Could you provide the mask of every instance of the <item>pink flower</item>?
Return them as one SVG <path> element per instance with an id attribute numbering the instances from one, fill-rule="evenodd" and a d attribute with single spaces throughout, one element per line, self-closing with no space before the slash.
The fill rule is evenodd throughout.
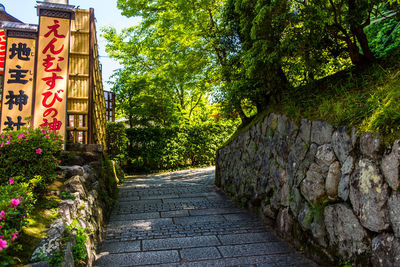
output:
<path id="1" fill-rule="evenodd" d="M 2 225 L 0 225 L 0 230 L 2 227 Z"/>
<path id="2" fill-rule="evenodd" d="M 18 142 L 18 144 L 23 144 L 20 142 Z"/>
<path id="3" fill-rule="evenodd" d="M 6 142 L 6 144 L 10 144 L 10 140 L 9 138 Z"/>
<path id="4" fill-rule="evenodd" d="M 3 141 L 0 145 L 0 147 L 3 147 L 4 146 L 4 142 Z"/>
<path id="5" fill-rule="evenodd" d="M 17 136 L 19 139 L 22 139 L 26 136 L 22 133 Z"/>
<path id="6" fill-rule="evenodd" d="M 3 134 L 2 133 L 0 137 L 3 138 L 6 136 Z"/>
<path id="7" fill-rule="evenodd" d="M 59 165 L 61 162 L 61 160 L 58 160 Z"/>
<path id="8" fill-rule="evenodd" d="M 36 152 L 36 154 L 41 154 L 42 153 L 42 149 L 39 148 L 35 150 Z"/>
<path id="9" fill-rule="evenodd" d="M 15 208 L 23 201 L 20 199 L 15 199 L 13 198 L 10 202 L 9 200 L 10 206 L 11 208 Z"/>
<path id="10" fill-rule="evenodd" d="M 14 184 L 14 181 L 12 177 L 9 179 L 9 183 L 10 185 Z"/>
<path id="11" fill-rule="evenodd" d="M 46 134 L 46 130 L 45 129 L 41 129 L 41 133 Z"/>
<path id="12" fill-rule="evenodd" d="M 0 221 L 3 220 L 5 220 L 5 212 L 2 210 L 0 213 Z"/>
<path id="13" fill-rule="evenodd" d="M 13 233 L 11 238 L 13 239 L 11 240 L 14 240 L 18 238 L 18 232 L 14 232 L 16 233 Z"/>
<path id="14" fill-rule="evenodd" d="M 8 247 L 7 245 L 7 241 L 2 239 L 0 239 L 0 250 L 2 250 Z"/>

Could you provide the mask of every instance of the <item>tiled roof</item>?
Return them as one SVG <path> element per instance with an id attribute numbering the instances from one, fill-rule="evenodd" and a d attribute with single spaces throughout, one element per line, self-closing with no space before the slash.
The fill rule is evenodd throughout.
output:
<path id="1" fill-rule="evenodd" d="M 18 30 L 22 30 L 26 31 L 35 32 L 38 30 L 38 26 L 36 25 L 20 23 L 21 22 L 1 22 L 0 20 L 0 28 Z"/>
<path id="2" fill-rule="evenodd" d="M 8 14 L 7 12 L 3 11 L 4 12 L 0 12 L 0 21 L 18 22 L 22 23 L 20 22 L 23 22 L 14 17 Z"/>
<path id="3" fill-rule="evenodd" d="M 74 12 L 75 8 L 75 6 L 73 5 L 68 5 L 53 3 L 37 1 L 37 6 L 38 16 L 39 14 L 39 10 L 41 9 L 45 9 L 50 8 L 53 10 L 55 10 L 67 12 Z"/>

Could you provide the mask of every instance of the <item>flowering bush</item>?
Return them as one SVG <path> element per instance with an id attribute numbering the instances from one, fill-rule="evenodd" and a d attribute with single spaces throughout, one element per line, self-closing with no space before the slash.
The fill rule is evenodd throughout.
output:
<path id="1" fill-rule="evenodd" d="M 17 177 L 15 178 L 10 178 L 7 185 L 1 185 L 0 188 L 0 265 L 3 266 L 10 264 L 14 264 L 12 258 L 8 255 L 7 251 L 11 249 L 15 250 L 19 250 L 22 248 L 18 244 L 18 238 L 23 226 L 26 224 L 28 215 L 32 211 L 34 202 L 33 189 L 35 182 L 31 183 L 20 183 L 21 177 Z M 35 181 L 40 180 L 40 177 L 37 177 L 31 181 Z"/>
<path id="2" fill-rule="evenodd" d="M 19 176 L 24 177 L 22 182 L 29 182 L 35 175 L 39 175 L 43 177 L 43 182 L 47 183 L 53 180 L 56 176 L 55 171 L 59 161 L 54 157 L 62 150 L 62 139 L 54 133 L 44 129 L 22 129 L 24 130 L 8 132 L 7 131 L 0 133 L 0 185 L 6 185 L 11 177 Z"/>

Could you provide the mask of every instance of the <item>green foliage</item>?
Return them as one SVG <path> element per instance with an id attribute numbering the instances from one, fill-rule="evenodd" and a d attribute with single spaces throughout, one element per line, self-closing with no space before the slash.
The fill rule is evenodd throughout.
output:
<path id="1" fill-rule="evenodd" d="M 226 141 L 236 128 L 235 123 L 221 122 L 219 123 L 211 122 L 195 125 L 185 125 L 178 127 L 169 127 L 164 128 L 158 127 L 136 128 L 127 129 L 127 134 L 130 141 L 129 155 L 132 160 L 132 171 L 144 171 L 166 169 L 171 169 L 189 166 L 210 165 L 215 163 L 215 154 L 217 149 Z"/>
<path id="2" fill-rule="evenodd" d="M 86 244 L 87 236 L 86 231 L 87 229 L 80 226 L 79 226 L 77 220 L 70 224 L 72 225 L 67 226 L 67 229 L 71 236 L 75 239 L 75 243 L 72 247 L 73 257 L 74 255 L 74 261 L 76 265 L 83 262 L 86 258 L 87 256 L 87 252 L 85 244 Z"/>
<path id="3" fill-rule="evenodd" d="M 45 254 L 41 249 L 38 253 L 33 256 L 33 260 L 36 262 L 44 261 L 48 261 L 50 266 L 53 267 L 60 267 L 64 259 L 64 255 L 62 250 L 58 250 L 54 252 L 54 254 L 50 257 Z"/>
<path id="4" fill-rule="evenodd" d="M 339 262 L 339 266 L 342 267 L 352 267 L 353 265 L 351 259 L 347 260 L 340 260 Z"/>
<path id="5" fill-rule="evenodd" d="M 126 128 L 124 124 L 124 123 L 107 122 L 106 135 L 107 153 L 112 159 L 121 160 L 126 156 L 127 147 L 128 139 L 126 135 Z"/>
<path id="6" fill-rule="evenodd" d="M 216 70 L 216 58 L 214 52 L 216 44 L 211 41 L 216 33 L 220 7 L 224 1 L 196 0 L 190 2 L 184 1 L 169 1 L 165 0 L 155 1 L 143 0 L 139 1 L 119 0 L 117 5 L 124 16 L 139 16 L 142 20 L 141 24 L 124 30 L 118 34 L 114 28 L 103 29 L 103 35 L 108 42 L 106 49 L 109 55 L 120 62 L 124 67 L 115 73 L 112 90 L 116 93 L 117 109 L 119 115 L 127 118 L 131 127 L 138 125 L 147 126 L 172 126 L 200 120 L 204 121 L 212 107 L 209 95 L 216 87 L 220 86 L 218 74 Z"/>
<path id="7" fill-rule="evenodd" d="M 227 26 L 222 41 L 226 56 L 222 65 L 222 71 L 225 84 L 218 98 L 223 102 L 227 112 L 237 112 L 243 121 L 247 119 L 245 109 L 254 110 L 254 106 L 260 112 L 273 100 L 277 101 L 280 95 L 288 86 L 288 81 L 283 71 L 283 57 L 289 48 L 284 35 L 285 30 L 292 20 L 289 1 L 256 1 L 228 0 L 224 7 L 224 22 Z"/>
<path id="8" fill-rule="evenodd" d="M 399 92 L 400 81 L 397 77 L 398 73 L 392 79 L 388 77 L 388 81 L 371 92 L 367 99 L 366 105 L 368 108 L 368 115 L 364 118 L 360 127 L 361 131 L 366 132 L 373 132 L 381 134 L 384 138 L 385 143 L 390 144 L 395 140 L 400 138 L 400 90 Z"/>
<path id="9" fill-rule="evenodd" d="M 62 263 L 64 259 L 64 256 L 62 251 L 58 250 L 59 251 L 56 251 L 52 257 L 46 259 L 49 263 L 51 267 L 57 267 L 61 266 Z"/>
<path id="10" fill-rule="evenodd" d="M 23 178 L 22 182 L 28 182 L 37 175 L 43 177 L 42 183 L 46 184 L 55 179 L 56 175 L 55 171 L 58 164 L 58 161 L 56 157 L 62 149 L 62 142 L 61 138 L 52 132 L 41 129 L 25 129 L 18 131 L 2 132 L 0 136 L 0 184 L 7 184 L 10 177 L 14 177 L 19 176 Z"/>
<path id="11" fill-rule="evenodd" d="M 23 226 L 27 224 L 27 217 L 30 213 L 32 211 L 35 200 L 33 193 L 34 185 L 27 183 L 21 183 L 17 181 L 23 179 L 16 179 L 14 180 L 10 180 L 10 183 L 6 185 L 0 185 L 0 265 L 3 266 L 15 263 L 11 255 L 22 250 L 22 246 L 18 242 Z"/>
<path id="12" fill-rule="evenodd" d="M 226 118 L 240 117 L 244 126 L 265 112 L 283 112 L 294 118 L 324 119 L 335 125 L 355 126 L 363 130 L 371 130 L 394 136 L 398 135 L 397 94 L 394 89 L 396 79 L 376 91 L 383 79 L 392 75 L 378 69 L 380 64 L 376 57 L 387 56 L 398 46 L 400 27 L 395 13 L 399 8 L 395 1 L 374 0 L 346 1 L 315 0 L 305 1 L 194 0 L 184 1 L 119 0 L 117 4 L 123 15 L 130 17 L 137 16 L 141 18 L 140 25 L 128 28 L 119 33 L 113 28 L 104 29 L 103 34 L 108 41 L 107 51 L 111 57 L 120 61 L 123 66 L 114 76 L 113 89 L 117 94 L 117 104 L 119 115 L 127 118 L 131 127 L 144 127 L 132 131 L 139 141 L 131 142 L 129 153 L 136 168 L 168 168 L 211 161 L 194 156 L 202 147 L 192 147 L 189 154 L 184 144 L 189 146 L 191 133 L 189 129 L 181 130 L 189 125 L 200 125 L 210 121 L 210 115 L 217 114 Z M 158 135 L 152 140 L 144 138 L 146 130 Z M 209 155 L 206 148 L 202 153 Z M 168 148 L 172 153 L 165 153 Z"/>
<path id="13" fill-rule="evenodd" d="M 400 25 L 399 16 L 395 14 L 396 9 L 395 5 L 387 5 L 381 4 L 377 10 L 377 14 L 375 15 L 373 19 L 376 22 L 364 28 L 368 38 L 371 49 L 374 54 L 379 57 L 384 56 L 391 50 L 399 46 L 400 44 Z"/>
<path id="14" fill-rule="evenodd" d="M 117 190 L 117 185 L 118 181 L 122 181 L 124 178 L 124 174 L 122 170 L 116 171 L 120 168 L 117 163 L 114 162 L 108 158 L 106 158 L 106 159 L 102 161 L 102 171 L 101 173 L 105 188 L 101 189 L 100 193 L 104 199 L 108 202 L 109 206 L 112 206 L 116 198 Z"/>
<path id="15" fill-rule="evenodd" d="M 70 199 L 75 200 L 75 196 L 71 195 L 72 194 L 66 191 L 62 191 L 61 194 L 61 199 Z"/>
<path id="16" fill-rule="evenodd" d="M 400 57 L 398 49 L 396 49 L 375 64 L 362 70 L 354 69 L 347 70 L 314 82 L 308 85 L 289 90 L 283 95 L 280 103 L 272 105 L 257 119 L 259 120 L 271 112 L 286 114 L 292 120 L 299 121 L 303 118 L 314 120 L 323 120 L 329 122 L 335 127 L 345 125 L 349 127 L 354 127 L 360 132 L 372 132 L 379 133 L 384 139 L 385 144 L 390 144 L 395 140 L 400 138 L 399 101 L 399 68 L 398 61 Z"/>

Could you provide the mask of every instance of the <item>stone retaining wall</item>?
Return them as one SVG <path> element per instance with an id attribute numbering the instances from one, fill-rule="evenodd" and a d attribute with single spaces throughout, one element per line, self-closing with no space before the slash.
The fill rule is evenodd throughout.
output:
<path id="1" fill-rule="evenodd" d="M 42 240 L 32 255 L 32 262 L 53 258 L 57 251 L 60 251 L 63 258 L 63 262 L 60 266 L 74 266 L 73 245 L 75 245 L 74 230 L 70 234 L 67 228 L 72 225 L 87 229 L 85 230 L 87 238 L 85 245 L 87 256 L 85 260 L 78 265 L 81 266 L 92 266 L 96 256 L 96 250 L 99 244 L 103 242 L 106 223 L 108 219 L 116 192 L 118 179 L 115 170 L 115 166 L 111 166 L 111 173 L 105 173 L 107 163 L 104 161 L 101 147 L 97 147 L 93 145 L 85 146 L 75 147 L 75 151 L 66 153 L 63 161 L 71 166 L 60 166 L 58 172 L 58 181 L 63 181 L 64 185 L 64 190 L 51 192 L 61 198 L 65 198 L 64 194 L 69 194 L 69 199 L 62 200 L 59 204 L 59 218 L 52 222 L 47 231 L 48 236 Z M 49 263 L 42 261 L 31 266 L 49 266 Z"/>
<path id="2" fill-rule="evenodd" d="M 326 122 L 301 120 L 300 126 L 281 115 L 271 114 L 217 152 L 216 184 L 243 204 L 256 211 L 269 222 L 273 222 L 278 232 L 283 238 L 287 239 L 325 265 L 348 262 L 361 266 L 400 266 L 400 207 L 399 178 L 400 140 L 391 147 L 385 149 L 380 139 L 368 133 L 359 136 L 354 129 L 340 127 L 336 129 Z"/>

